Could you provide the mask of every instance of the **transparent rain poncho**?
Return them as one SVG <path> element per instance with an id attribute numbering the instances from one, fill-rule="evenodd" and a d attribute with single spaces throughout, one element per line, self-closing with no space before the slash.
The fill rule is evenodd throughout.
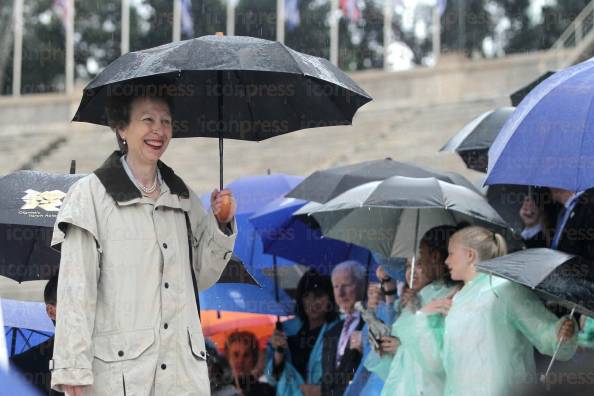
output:
<path id="1" fill-rule="evenodd" d="M 534 358 L 534 347 L 544 354 L 552 355 L 557 345 L 557 335 L 563 320 L 558 318 L 546 308 L 539 298 L 527 288 L 504 279 L 484 274 L 480 274 L 462 288 L 453 299 L 453 304 L 445 320 L 445 328 L 440 362 L 434 353 L 435 348 L 427 348 L 423 351 L 423 365 L 428 369 L 438 372 L 441 364 L 446 376 L 444 396 L 508 396 L 515 385 L 533 383 L 539 380 L 536 376 Z M 574 355 L 577 345 L 576 336 L 562 344 L 557 359 L 568 360 Z M 431 340 L 434 333 L 425 333 L 423 337 Z"/>
<path id="2" fill-rule="evenodd" d="M 388 374 L 381 395 L 386 396 L 399 395 L 397 396 L 441 395 L 443 391 L 444 379 L 443 370 L 431 370 L 420 362 L 425 353 L 439 356 L 440 342 L 443 337 L 444 319 L 442 315 L 436 314 L 428 315 L 418 311 L 413 311 L 408 305 L 400 313 L 392 328 L 392 335 L 399 338 L 400 344 L 390 365 Z M 444 298 L 453 290 L 442 282 L 433 282 L 422 289 L 417 295 L 421 307 L 436 299 Z M 419 328 L 424 328 L 420 333 Z"/>

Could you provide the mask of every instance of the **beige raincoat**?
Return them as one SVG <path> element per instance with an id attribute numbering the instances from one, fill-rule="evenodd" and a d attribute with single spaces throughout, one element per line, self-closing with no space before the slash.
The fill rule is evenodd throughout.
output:
<path id="1" fill-rule="evenodd" d="M 115 152 L 102 167 L 73 185 L 65 199 L 56 222 L 52 245 L 61 244 L 61 252 L 54 354 L 50 365 L 54 390 L 60 384 L 89 385 L 84 395 L 210 395 L 204 340 L 197 312 L 189 263 L 188 233 L 184 212 L 188 212 L 192 230 L 193 266 L 200 290 L 210 287 L 216 282 L 232 254 L 236 225 L 232 225 L 229 235 L 222 233 L 212 212 L 205 212 L 198 198 L 171 169 L 159 162 L 159 170 L 162 177 L 161 195 L 155 201 L 142 196 L 125 172 L 119 153 Z"/>

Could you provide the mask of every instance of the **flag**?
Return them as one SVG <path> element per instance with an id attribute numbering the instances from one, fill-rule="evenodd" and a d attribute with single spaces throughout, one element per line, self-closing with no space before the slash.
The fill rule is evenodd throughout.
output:
<path id="1" fill-rule="evenodd" d="M 439 15 L 442 16 L 446 9 L 447 4 L 447 0 L 437 0 L 437 4 L 436 5 L 438 9 Z"/>
<path id="2" fill-rule="evenodd" d="M 357 0 L 340 0 L 340 7 L 343 11 L 343 15 L 348 18 L 352 22 L 357 22 L 361 17 L 361 12 L 358 7 Z"/>
<path id="3" fill-rule="evenodd" d="M 181 0 L 181 31 L 185 36 L 194 37 L 194 30 L 192 10 L 192 5 L 191 0 Z"/>
<path id="4" fill-rule="evenodd" d="M 300 23 L 299 0 L 285 0 L 285 19 L 288 31 L 294 30 Z"/>
<path id="5" fill-rule="evenodd" d="M 54 10 L 57 15 L 62 22 L 63 25 L 65 29 L 68 23 L 69 11 L 68 0 L 54 0 L 53 5 Z"/>

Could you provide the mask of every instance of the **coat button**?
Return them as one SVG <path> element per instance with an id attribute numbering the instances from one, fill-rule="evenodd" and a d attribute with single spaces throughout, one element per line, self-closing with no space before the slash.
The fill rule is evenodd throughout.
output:
<path id="1" fill-rule="evenodd" d="M 119 357 L 123 357 L 124 355 L 124 353 L 121 349 L 119 352 L 118 350 L 118 355 Z"/>
<path id="2" fill-rule="evenodd" d="M 163 243 L 162 245 L 164 249 L 168 249 L 166 248 L 168 247 L 166 243 Z"/>
<path id="3" fill-rule="evenodd" d="M 165 370 L 166 368 L 166 364 L 162 364 L 161 367 L 161 369 Z"/>
<path id="4" fill-rule="evenodd" d="M 169 283 L 167 282 L 165 282 L 164 286 L 165 288 L 169 288 Z"/>
<path id="5" fill-rule="evenodd" d="M 163 327 L 165 328 L 163 329 L 168 329 L 168 325 L 166 322 Z"/>

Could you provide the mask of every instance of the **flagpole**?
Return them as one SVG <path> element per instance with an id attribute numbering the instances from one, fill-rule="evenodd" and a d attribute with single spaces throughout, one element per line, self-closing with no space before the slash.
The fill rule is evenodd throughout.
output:
<path id="1" fill-rule="evenodd" d="M 434 65 L 437 65 L 440 56 L 441 46 L 441 37 L 440 39 L 441 31 L 441 22 L 439 6 L 433 7 L 433 31 L 432 44 L 432 48 L 434 59 Z"/>
<path id="2" fill-rule="evenodd" d="M 338 52 L 339 30 L 339 0 L 331 0 L 330 23 L 330 62 L 336 66 L 338 66 Z"/>
<path id="3" fill-rule="evenodd" d="M 389 65 L 387 61 L 389 49 L 392 42 L 392 28 L 393 8 L 393 4 L 392 0 L 384 0 L 384 15 L 383 38 L 383 56 L 384 70 L 389 70 Z"/>
<path id="4" fill-rule="evenodd" d="M 181 0 L 173 0 L 173 34 L 172 41 L 177 42 L 181 40 Z"/>
<path id="5" fill-rule="evenodd" d="M 228 36 L 233 36 L 236 34 L 234 33 L 235 27 L 235 11 L 236 1 L 234 0 L 227 0 L 227 11 L 226 30 L 225 34 Z"/>
<path id="6" fill-rule="evenodd" d="M 285 39 L 285 0 L 277 0 L 276 9 L 277 9 L 276 32 L 276 40 L 281 43 L 284 43 Z"/>
<path id="7" fill-rule="evenodd" d="M 120 46 L 122 55 L 129 52 L 129 29 L 130 17 L 129 0 L 122 0 L 121 5 L 121 44 Z"/>
<path id="8" fill-rule="evenodd" d="M 67 0 L 66 31 L 66 59 L 65 82 L 65 90 L 68 95 L 72 94 L 74 83 L 74 25 L 75 15 L 74 0 Z"/>
<path id="9" fill-rule="evenodd" d="M 23 13 L 23 0 L 14 0 L 13 12 L 14 28 L 13 72 L 12 91 L 12 96 L 20 96 L 21 92 L 21 81 L 22 59 Z"/>

